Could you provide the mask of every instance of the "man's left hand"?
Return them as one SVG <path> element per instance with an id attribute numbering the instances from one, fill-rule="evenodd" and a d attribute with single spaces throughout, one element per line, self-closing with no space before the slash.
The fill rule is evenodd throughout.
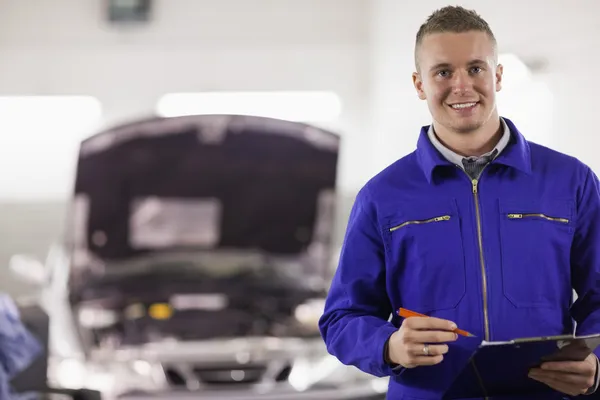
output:
<path id="1" fill-rule="evenodd" d="M 556 390 L 565 394 L 573 396 L 584 394 L 594 385 L 597 366 L 597 359 L 594 354 L 590 354 L 584 361 L 572 361 L 548 362 L 544 363 L 538 368 L 534 368 L 530 370 L 529 377 L 543 383 Z"/>

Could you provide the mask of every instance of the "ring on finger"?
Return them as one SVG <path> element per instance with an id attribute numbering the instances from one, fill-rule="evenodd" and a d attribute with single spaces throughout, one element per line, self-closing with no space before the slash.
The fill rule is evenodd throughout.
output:
<path id="1" fill-rule="evenodd" d="M 430 351 L 429 344 L 424 344 L 423 348 L 423 352 L 425 356 L 429 356 L 430 355 Z"/>

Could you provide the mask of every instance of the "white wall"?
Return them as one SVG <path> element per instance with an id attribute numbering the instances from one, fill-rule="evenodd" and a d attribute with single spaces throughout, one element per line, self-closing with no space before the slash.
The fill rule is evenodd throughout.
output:
<path id="1" fill-rule="evenodd" d="M 579 61 L 582 57 L 565 60 L 569 73 L 553 75 L 550 85 L 556 104 L 553 119 L 555 124 L 554 129 L 554 139 L 559 150 L 578 157 L 592 167 L 596 173 L 600 176 L 600 157 L 598 157 L 598 148 L 600 148 L 600 134 L 597 127 L 599 114 L 597 94 L 600 93 L 600 80 L 594 77 L 597 73 L 597 66 L 600 62 L 600 58 L 597 54 L 594 59 L 588 56 L 586 61 Z M 594 48 L 600 48 L 600 44 Z"/>
<path id="2" fill-rule="evenodd" d="M 102 102 L 105 124 L 111 124 L 151 113 L 158 98 L 166 92 L 220 90 L 333 90 L 341 96 L 345 108 L 339 125 L 344 134 L 340 179 L 343 188 L 354 191 L 375 172 L 414 148 L 418 128 L 430 120 L 425 104 L 417 100 L 411 81 L 413 41 L 418 26 L 431 11 L 447 3 L 439 0 L 428 0 L 409 6 L 394 0 L 156 0 L 152 21 L 147 25 L 126 29 L 111 26 L 104 19 L 103 1 L 87 0 L 2 0 L 0 7 L 0 94 L 80 94 L 96 96 Z M 559 0 L 506 1 L 502 4 L 470 0 L 459 3 L 476 9 L 489 21 L 497 35 L 501 52 L 513 52 L 528 59 L 545 59 L 550 66 L 541 79 L 553 89 L 556 108 L 546 123 L 552 127 L 543 141 L 594 163 L 587 134 L 576 135 L 591 124 L 587 104 L 595 104 L 591 94 L 599 89 L 600 81 L 594 78 L 594 49 L 600 46 L 600 27 L 594 16 L 600 14 L 600 3 L 593 0 L 580 0 L 575 7 L 567 7 Z M 542 115 L 514 115 L 511 109 L 499 110 L 529 126 Z M 0 141 L 9 133 L 0 131 Z"/>
<path id="3" fill-rule="evenodd" d="M 476 0 L 468 0 L 453 3 L 476 9 L 490 24 L 498 40 L 500 53 L 514 53 L 528 62 L 545 63 L 546 67 L 537 73 L 530 87 L 507 88 L 500 93 L 499 110 L 502 115 L 515 119 L 527 137 L 579 157 L 600 172 L 600 159 L 594 157 L 594 150 L 600 143 L 592 128 L 594 115 L 595 95 L 600 89 L 600 82 L 593 71 L 599 60 L 595 49 L 600 48 L 600 24 L 596 23 L 600 11 L 600 2 L 589 0 L 578 1 L 576 6 L 567 6 L 561 0 L 535 0 L 529 1 L 507 0 L 502 3 Z M 372 62 L 370 72 L 371 96 L 370 133 L 377 138 L 371 142 L 371 170 L 377 171 L 402 155 L 414 150 L 419 127 L 430 122 L 426 104 L 417 99 L 412 83 L 414 39 L 419 26 L 432 11 L 449 3 L 441 0 L 427 0 L 409 5 L 395 0 L 373 0 L 370 58 Z M 543 98 L 541 102 L 553 105 L 552 109 L 543 108 L 530 89 L 545 85 L 552 93 L 551 99 Z M 505 71 L 508 80 L 509 71 Z"/>
<path id="4" fill-rule="evenodd" d="M 221 90 L 330 90 L 339 93 L 344 107 L 339 126 L 344 136 L 340 180 L 345 192 L 360 184 L 352 170 L 356 165 L 350 155 L 361 151 L 368 87 L 367 77 L 368 61 L 365 55 L 367 45 L 369 2 L 361 0 L 217 0 L 155 0 L 154 18 L 150 24 L 132 29 L 118 29 L 105 24 L 101 0 L 1 0 L 0 8 L 0 95 L 93 95 L 101 101 L 104 113 L 103 126 L 151 114 L 160 96 L 167 92 Z M 0 265 L 5 265 L 11 254 L 21 252 L 43 255 L 47 247 L 61 231 L 64 209 L 63 196 L 55 193 L 48 198 L 36 198 L 37 204 L 5 203 L 15 193 L 3 193 L 0 187 Z M 21 152 L 14 168 L 0 170 L 0 182 L 9 179 L 32 183 L 27 165 L 38 165 L 38 180 L 51 181 L 65 188 L 57 193 L 67 193 L 70 180 L 48 173 L 53 161 L 73 155 L 58 151 L 46 156 L 44 164 L 27 152 Z M 1 289 L 16 293 L 25 289 L 10 278 L 4 268 L 0 268 Z M 0 148 L 9 149 L 11 132 L 0 131 Z M 39 135 L 61 135 L 61 132 L 41 131 Z"/>
<path id="5" fill-rule="evenodd" d="M 119 29 L 104 22 L 102 1 L 82 0 L 34 0 L 35 8 L 30 1 L 2 0 L 0 7 L 0 95 L 23 94 L 80 94 L 97 96 L 104 108 L 104 124 L 111 124 L 150 114 L 160 96 L 167 92 L 226 90 L 332 90 L 340 95 L 344 108 L 340 123 L 344 136 L 345 154 L 359 147 L 355 142 L 363 135 L 366 104 L 368 61 L 365 56 L 367 46 L 369 2 L 362 0 L 218 0 L 155 0 L 154 19 L 149 25 L 128 29 Z M 357 186 L 353 173 L 340 176 L 344 187 Z M 344 171 L 350 162 L 347 157 L 341 161 Z"/>
<path id="6" fill-rule="evenodd" d="M 0 0 L 0 95 L 74 94 L 96 96 L 103 105 L 103 126 L 151 114 L 158 98 L 166 92 L 221 90 L 332 90 L 340 95 L 345 109 L 339 124 L 343 135 L 340 181 L 347 209 L 356 190 L 371 176 L 392 161 L 414 149 L 419 127 L 430 122 L 426 104 L 418 100 L 411 84 L 413 41 L 418 26 L 431 11 L 448 3 L 440 0 L 407 3 L 396 0 L 155 0 L 154 19 L 147 25 L 131 29 L 118 29 L 104 23 L 103 0 Z M 529 60 L 546 60 L 549 66 L 536 79 L 550 87 L 554 109 L 550 113 L 538 107 L 530 114 L 525 96 L 507 110 L 499 111 L 524 126 L 543 126 L 535 135 L 554 147 L 582 158 L 600 172 L 600 160 L 593 155 L 600 142 L 594 129 L 596 93 L 600 92 L 600 81 L 595 70 L 600 60 L 595 53 L 600 46 L 600 1 L 580 0 L 568 7 L 563 0 L 506 0 L 502 2 L 471 0 L 458 3 L 476 8 L 490 23 L 498 38 L 501 52 L 513 52 Z M 20 251 L 43 253 L 52 236 L 60 230 L 63 198 L 39 199 L 40 205 L 1 204 L 5 194 L 0 186 L 0 266 L 6 263 L 9 254 Z M 0 131 L 0 148 L 9 148 L 11 132 Z M 0 174 L 20 174 L 18 166 L 10 170 L 0 170 Z M 36 162 L 23 152 L 20 163 Z M 52 161 L 40 166 L 38 179 L 46 179 L 43 168 Z M 60 135 L 60 132 L 46 131 L 39 135 Z M 0 279 L 10 284 L 0 268 Z M 53 157 L 71 157 L 58 152 Z"/>

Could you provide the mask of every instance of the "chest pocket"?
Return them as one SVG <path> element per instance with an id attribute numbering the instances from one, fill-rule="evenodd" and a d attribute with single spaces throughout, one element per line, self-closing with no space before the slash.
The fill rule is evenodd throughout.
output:
<path id="1" fill-rule="evenodd" d="M 398 213 L 389 218 L 386 227 L 391 263 L 388 273 L 388 286 L 398 290 L 401 306 L 423 313 L 443 309 L 455 308 L 464 296 L 466 289 L 465 263 L 459 214 L 454 200 L 445 202 L 423 202 L 401 205 Z"/>
<path id="2" fill-rule="evenodd" d="M 501 262 L 504 296 L 517 307 L 559 307 L 570 298 L 570 251 L 573 234 L 573 206 L 571 201 L 545 200 L 530 202 L 511 200 L 500 200 L 500 216 Z"/>

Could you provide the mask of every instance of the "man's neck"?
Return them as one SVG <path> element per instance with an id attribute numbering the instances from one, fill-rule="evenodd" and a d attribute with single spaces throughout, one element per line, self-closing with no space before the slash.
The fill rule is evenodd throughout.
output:
<path id="1" fill-rule="evenodd" d="M 434 122 L 433 125 L 435 133 L 441 143 L 449 149 L 458 154 L 467 157 L 475 156 L 478 157 L 493 150 L 498 143 L 503 134 L 502 125 L 499 118 L 493 119 L 476 131 L 465 133 L 459 133 L 450 131 Z"/>

